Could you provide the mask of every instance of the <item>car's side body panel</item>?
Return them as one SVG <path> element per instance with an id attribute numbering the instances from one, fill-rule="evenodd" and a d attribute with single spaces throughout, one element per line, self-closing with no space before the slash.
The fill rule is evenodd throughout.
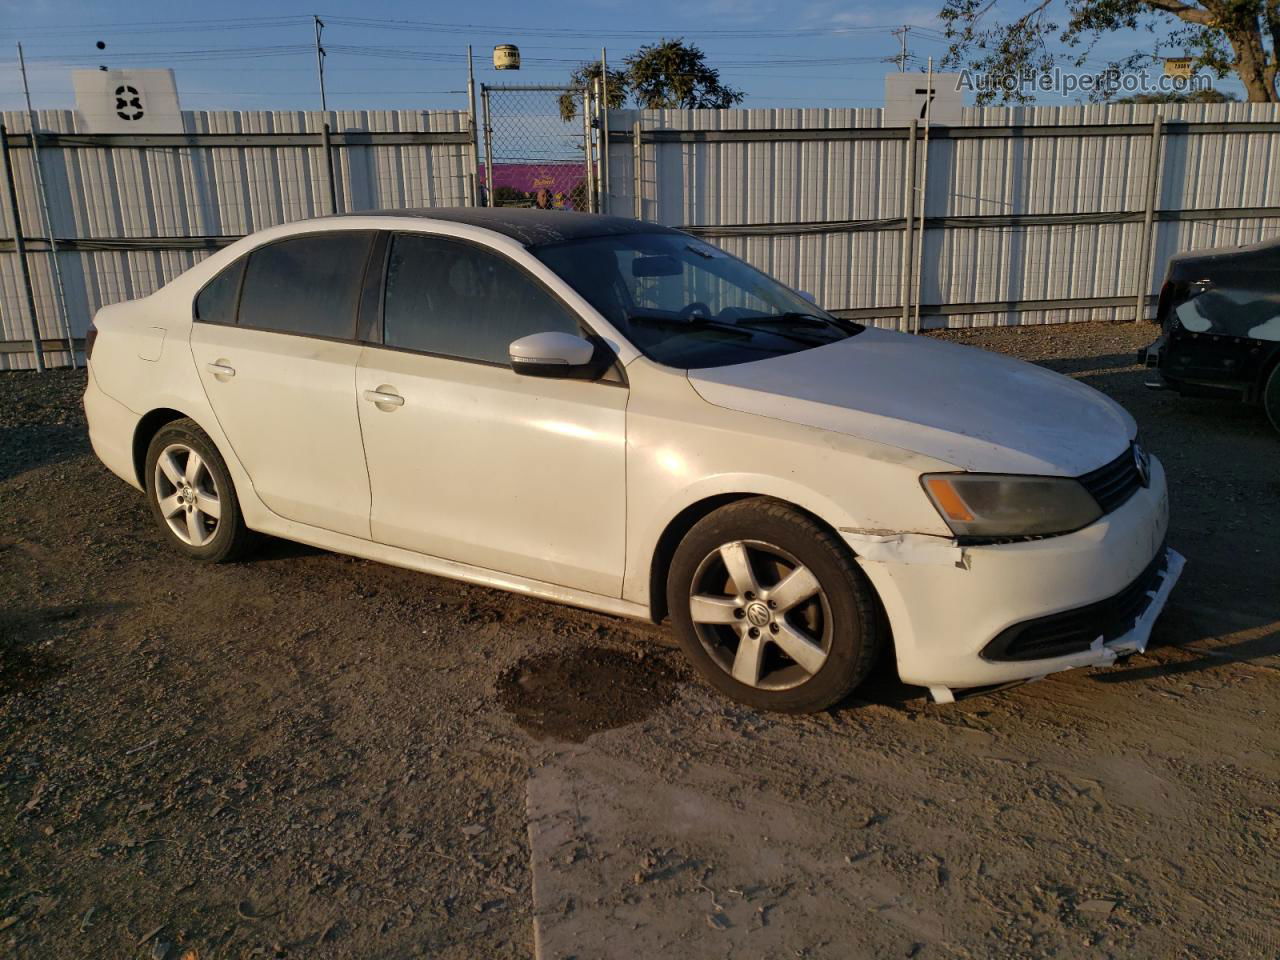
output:
<path id="1" fill-rule="evenodd" d="M 685 375 L 640 359 L 626 367 L 633 391 L 628 413 L 628 555 L 623 598 L 639 603 L 649 603 L 651 565 L 657 544 L 668 523 L 687 507 L 724 494 L 753 494 L 778 498 L 807 510 L 835 529 L 866 531 L 909 531 L 946 540 L 952 534 L 919 491 L 919 473 L 953 468 L 950 464 L 871 441 L 716 406 L 700 398 Z"/>
<path id="2" fill-rule="evenodd" d="M 623 569 L 626 505 L 625 440 L 627 389 L 623 384 L 524 377 L 505 367 L 368 346 L 362 352 L 356 379 L 359 414 L 372 489 L 372 538 L 380 543 L 607 596 L 620 596 Z M 400 405 L 379 405 L 367 396 L 381 389 L 392 389 L 404 399 Z"/>
<path id="3" fill-rule="evenodd" d="M 369 537 L 370 490 L 353 392 L 360 345 L 214 324 L 194 323 L 190 338 L 190 350 L 203 390 L 235 454 L 251 477 L 257 494 L 268 508 L 285 518 L 355 536 Z"/>

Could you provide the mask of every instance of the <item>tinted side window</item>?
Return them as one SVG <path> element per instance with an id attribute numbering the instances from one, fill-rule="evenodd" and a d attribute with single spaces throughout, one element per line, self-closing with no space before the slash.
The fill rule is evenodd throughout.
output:
<path id="1" fill-rule="evenodd" d="M 388 265 L 384 312 L 384 344 L 459 358 L 508 364 L 510 342 L 529 334 L 546 331 L 581 332 L 576 318 L 527 274 L 504 257 L 469 244 L 442 238 L 408 234 L 395 236 Z"/>
<path id="2" fill-rule="evenodd" d="M 241 278 L 244 271 L 245 258 L 241 258 L 220 273 L 204 287 L 196 297 L 195 306 L 195 319 L 206 323 L 232 324 L 236 323 L 236 310 Z"/>
<path id="3" fill-rule="evenodd" d="M 285 240 L 262 247 L 250 254 L 240 301 L 239 319 L 240 325 L 269 330 L 335 338 L 353 338 L 355 330 L 356 309 L 372 236 L 368 231 L 314 234 Z"/>

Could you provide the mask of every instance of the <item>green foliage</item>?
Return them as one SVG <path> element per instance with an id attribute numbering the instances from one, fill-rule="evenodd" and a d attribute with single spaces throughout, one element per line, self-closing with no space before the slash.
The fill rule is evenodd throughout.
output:
<path id="1" fill-rule="evenodd" d="M 1231 93 L 1214 89 L 1207 89 L 1184 93 L 1167 93 L 1145 94 L 1119 98 L 1112 102 L 1121 104 L 1155 104 L 1220 103 L 1239 102 L 1239 98 Z"/>
<path id="2" fill-rule="evenodd" d="M 721 83 L 719 71 L 707 64 L 705 53 L 695 45 L 679 39 L 664 40 L 644 46 L 623 59 L 625 70 L 608 72 L 608 107 L 619 110 L 630 99 L 636 106 L 646 109 L 671 108 L 726 108 L 742 102 L 744 93 Z M 580 89 L 601 76 L 601 65 L 599 60 L 580 65 L 570 76 L 569 85 Z M 567 92 L 560 96 L 558 103 L 561 118 L 567 122 L 575 118 L 581 105 L 581 94 Z"/>
<path id="3" fill-rule="evenodd" d="M 1220 79 L 1235 72 L 1253 102 L 1280 102 L 1276 76 L 1280 49 L 1280 0 L 1066 0 L 1065 6 L 1042 0 L 945 0 L 939 14 L 951 44 L 943 63 L 997 76 L 1045 75 L 1057 65 L 1083 68 L 1095 45 L 1106 35 L 1124 31 L 1136 31 L 1150 36 L 1150 48 L 1110 62 L 1105 69 L 1132 71 L 1149 67 L 1170 56 L 1191 56 L 1195 71 L 1207 71 Z M 979 93 L 978 103 L 1030 101 L 1032 95 L 1024 89 L 1002 87 L 996 83 Z M 1063 24 L 1050 19 L 1051 10 L 1066 14 Z"/>
<path id="4" fill-rule="evenodd" d="M 625 72 L 609 68 L 607 77 L 609 109 L 619 109 L 625 104 L 627 93 L 627 76 Z M 589 63 L 584 63 L 574 70 L 570 77 L 569 85 L 577 90 L 588 87 L 601 77 L 602 73 L 601 61 L 597 60 Z M 567 91 L 558 98 L 558 105 L 561 118 L 567 122 L 572 121 L 577 115 L 581 98 L 581 93 Z"/>
<path id="5" fill-rule="evenodd" d="M 628 84 L 633 98 L 638 106 L 644 109 L 681 108 L 685 109 L 706 108 L 720 109 L 732 106 L 742 101 L 745 94 L 721 83 L 718 71 L 706 63 L 705 54 L 696 46 L 679 39 L 663 41 L 644 46 L 625 59 Z"/>

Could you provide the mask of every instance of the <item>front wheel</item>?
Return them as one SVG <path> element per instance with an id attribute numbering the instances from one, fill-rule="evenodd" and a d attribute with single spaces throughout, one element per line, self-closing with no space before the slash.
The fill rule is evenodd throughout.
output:
<path id="1" fill-rule="evenodd" d="M 760 497 L 728 504 L 697 523 L 677 548 L 668 580 L 668 606 L 680 643 L 700 673 L 718 690 L 755 708 L 796 713 L 821 711 L 842 699 L 870 672 L 883 644 L 872 588 L 841 541 L 812 518 L 787 504 Z"/>

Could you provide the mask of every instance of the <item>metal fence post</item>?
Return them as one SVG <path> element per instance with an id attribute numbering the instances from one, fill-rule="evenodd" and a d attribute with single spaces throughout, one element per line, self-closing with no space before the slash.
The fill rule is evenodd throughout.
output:
<path id="1" fill-rule="evenodd" d="M 642 149 L 642 125 L 641 120 L 637 119 L 633 122 L 632 129 L 633 190 L 633 207 L 634 219 L 643 220 L 643 188 L 642 165 L 643 156 Z"/>
<path id="2" fill-rule="evenodd" d="M 593 110 L 591 84 L 587 84 L 582 89 L 583 144 L 585 169 L 584 174 L 584 186 L 588 212 L 596 212 L 595 179 L 593 165 L 592 126 L 591 114 Z"/>
<path id="3" fill-rule="evenodd" d="M 932 88 L 933 58 L 929 57 L 926 88 L 929 92 L 926 96 L 924 115 L 924 128 L 922 144 L 919 225 L 916 238 L 917 250 L 915 269 L 915 301 L 913 309 L 913 326 L 912 333 L 919 334 L 921 326 L 921 304 L 923 297 L 923 268 L 924 248 L 927 208 L 927 183 L 930 147 Z"/>
<path id="4" fill-rule="evenodd" d="M 15 250 L 29 314 L 31 331 L 31 341 L 36 371 L 44 372 L 45 364 L 32 283 L 26 255 L 25 242 L 8 138 L 6 127 L 0 123 L 0 153 L 3 159 L 14 234 Z"/>
<path id="5" fill-rule="evenodd" d="M 607 49 L 602 47 L 601 62 L 601 93 L 600 126 L 598 134 L 600 146 L 600 164 L 601 202 L 600 209 L 602 213 L 610 213 L 610 169 L 609 146 L 609 99 L 607 57 Z"/>
<path id="6" fill-rule="evenodd" d="M 22 45 L 18 42 L 17 49 L 22 77 L 37 190 L 39 195 L 43 228 L 49 245 L 49 259 L 52 270 L 58 309 L 60 326 L 67 343 L 70 366 L 74 369 L 78 368 L 74 343 L 70 326 L 70 320 L 52 215 L 44 178 L 38 136 L 38 119 L 32 104 Z"/>
<path id="7" fill-rule="evenodd" d="M 494 195 L 495 191 L 494 174 L 492 150 L 492 131 L 490 109 L 490 93 L 488 87 L 482 83 L 481 93 L 483 116 L 483 123 L 485 162 L 485 182 L 486 206 L 492 207 L 496 206 Z"/>
<path id="8" fill-rule="evenodd" d="M 1147 173 L 1147 191 L 1140 244 L 1140 258 L 1137 266 L 1138 284 L 1135 301 L 1135 322 L 1143 322 L 1146 314 L 1146 301 L 1151 281 L 1154 213 L 1159 189 L 1159 174 L 1162 146 L 1162 115 L 1157 111 L 1152 126 Z"/>
<path id="9" fill-rule="evenodd" d="M 904 332 L 910 330 L 913 265 L 913 243 L 915 184 L 915 156 L 917 133 L 917 121 L 912 119 L 909 123 L 904 170 L 904 229 L 902 251 L 902 263 L 900 273 L 900 300 L 902 312 L 900 329 Z"/>
<path id="10" fill-rule="evenodd" d="M 333 160 L 330 126 L 327 121 L 322 124 L 322 134 L 321 138 L 324 157 L 330 210 L 330 214 L 334 215 L 338 214 L 337 193 Z"/>
<path id="11" fill-rule="evenodd" d="M 470 172 L 468 178 L 468 190 L 470 206 L 479 206 L 478 199 L 479 135 L 477 127 L 477 118 L 475 102 L 475 85 L 471 45 L 467 45 L 467 61 L 468 69 L 467 92 L 469 127 L 471 135 L 470 148 Z"/>

